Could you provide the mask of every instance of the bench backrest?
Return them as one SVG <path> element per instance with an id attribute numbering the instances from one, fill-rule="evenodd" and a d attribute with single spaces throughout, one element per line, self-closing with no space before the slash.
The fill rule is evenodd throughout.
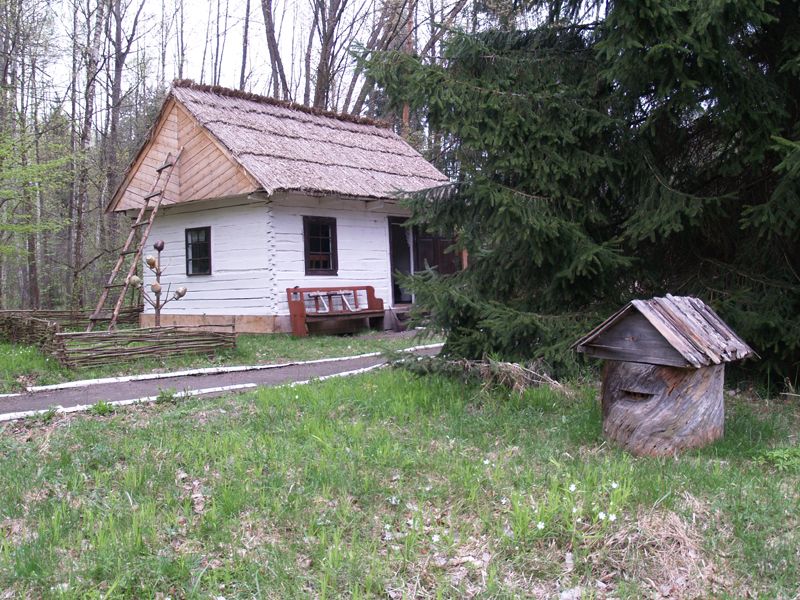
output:
<path id="1" fill-rule="evenodd" d="M 287 298 L 291 315 L 321 314 L 344 314 L 368 310 L 383 310 L 383 300 L 375 296 L 374 286 L 338 286 L 337 287 L 287 288 Z"/>

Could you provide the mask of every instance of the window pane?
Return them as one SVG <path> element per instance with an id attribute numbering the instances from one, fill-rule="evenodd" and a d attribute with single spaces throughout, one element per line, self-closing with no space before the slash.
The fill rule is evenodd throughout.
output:
<path id="1" fill-rule="evenodd" d="M 210 227 L 186 229 L 186 272 L 190 275 L 196 275 L 211 274 Z"/>
<path id="2" fill-rule="evenodd" d="M 336 245 L 335 241 L 336 231 L 335 219 L 324 217 L 315 217 L 303 216 L 305 243 L 305 258 L 306 270 L 320 274 L 336 275 Z"/>

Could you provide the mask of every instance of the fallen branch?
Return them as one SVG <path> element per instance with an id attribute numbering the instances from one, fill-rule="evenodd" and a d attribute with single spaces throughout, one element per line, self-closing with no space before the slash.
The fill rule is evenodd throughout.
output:
<path id="1" fill-rule="evenodd" d="M 396 362 L 396 364 L 414 372 L 428 374 L 436 373 L 476 380 L 480 381 L 484 387 L 505 387 L 517 393 L 524 393 L 527 389 L 544 385 L 559 391 L 566 391 L 565 386 L 548 375 L 545 371 L 541 361 L 535 361 L 526 365 L 515 363 L 496 361 L 489 359 L 480 360 L 452 359 L 434 357 L 425 358 L 415 361 Z"/>

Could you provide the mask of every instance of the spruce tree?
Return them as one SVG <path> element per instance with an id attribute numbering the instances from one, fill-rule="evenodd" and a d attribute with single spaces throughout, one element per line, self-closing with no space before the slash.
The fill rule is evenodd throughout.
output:
<path id="1" fill-rule="evenodd" d="M 447 351 L 472 358 L 492 354 L 514 359 L 544 357 L 563 370 L 575 360 L 567 349 L 579 334 L 630 298 L 674 293 L 698 295 L 716 307 L 725 319 L 763 355 L 762 368 L 796 379 L 800 356 L 800 215 L 799 190 L 800 38 L 797 2 L 772 2 L 632 0 L 609 3 L 596 22 L 588 22 L 579 2 L 528 6 L 547 15 L 534 29 L 494 28 L 474 34 L 453 33 L 448 40 L 443 63 L 435 66 L 401 53 L 385 53 L 372 58 L 371 72 L 396 108 L 406 102 L 425 117 L 424 127 L 444 137 L 446 149 L 439 163 L 458 183 L 411 199 L 415 221 L 456 238 L 469 254 L 469 268 L 450 277 L 431 272 L 418 275 L 413 283 L 419 303 L 448 334 Z"/>

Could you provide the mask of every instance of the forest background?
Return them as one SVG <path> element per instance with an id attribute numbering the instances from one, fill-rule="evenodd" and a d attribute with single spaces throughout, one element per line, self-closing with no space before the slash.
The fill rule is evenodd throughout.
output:
<path id="1" fill-rule="evenodd" d="M 709 303 L 762 355 L 756 370 L 796 388 L 800 374 L 800 7 L 796 1 L 670 0 L 585 1 L 447 0 L 204 0 L 0 0 L 0 307 L 91 307 L 127 225 L 102 211 L 155 116 L 172 78 L 191 78 L 326 109 L 387 119 L 456 183 L 411 200 L 416 220 L 451 236 L 470 254 L 470 268 L 449 277 L 425 272 L 412 282 L 420 304 L 448 334 L 447 350 L 464 356 L 541 357 L 560 373 L 576 370 L 568 345 L 582 332 L 629 299 L 666 293 L 698 295 Z"/>

